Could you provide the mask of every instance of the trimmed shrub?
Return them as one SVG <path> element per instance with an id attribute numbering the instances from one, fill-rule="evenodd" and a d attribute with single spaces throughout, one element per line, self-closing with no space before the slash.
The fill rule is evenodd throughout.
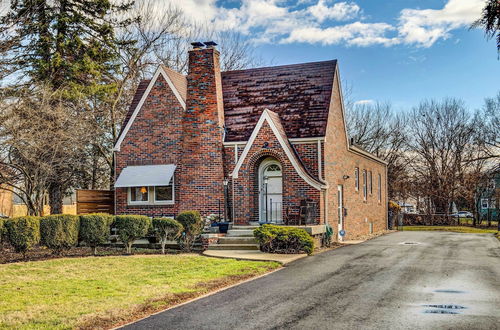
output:
<path id="1" fill-rule="evenodd" d="M 180 242 L 183 249 L 187 251 L 191 251 L 192 246 L 197 236 L 201 234 L 204 226 L 204 222 L 201 217 L 199 211 L 184 211 L 179 213 L 176 219 L 179 223 L 181 223 L 184 229 L 181 238 Z"/>
<path id="2" fill-rule="evenodd" d="M 110 227 L 114 220 L 114 216 L 107 214 L 89 214 L 85 215 L 80 215 L 80 229 L 79 233 L 80 241 L 85 242 L 88 246 L 92 248 L 93 253 L 94 257 L 97 253 L 97 246 L 107 242 L 109 238 L 110 234 Z"/>
<path id="3" fill-rule="evenodd" d="M 149 217 L 140 215 L 120 215 L 115 217 L 115 226 L 118 231 L 118 235 L 120 239 L 126 246 L 126 252 L 131 255 L 132 252 L 132 245 L 135 240 L 145 236 L 151 226 L 151 220 Z"/>
<path id="4" fill-rule="evenodd" d="M 15 251 L 23 254 L 23 257 L 25 257 L 26 252 L 30 249 L 35 245 L 39 243 L 40 239 L 40 220 L 38 217 L 30 216 L 25 216 L 6 220 L 5 223 L 5 235 L 8 241 Z"/>
<path id="5" fill-rule="evenodd" d="M 79 232 L 80 217 L 76 215 L 67 215 L 62 214 L 58 215 L 49 215 L 41 218 L 40 223 L 41 243 L 58 255 L 64 250 L 76 246 L 78 242 Z"/>
<path id="6" fill-rule="evenodd" d="M 308 254 L 312 253 L 314 249 L 314 243 L 313 239 L 304 229 L 298 228 L 265 224 L 254 230 L 254 236 L 259 243 L 262 251 L 272 253 L 297 253 L 304 252 Z"/>
<path id="7" fill-rule="evenodd" d="M 153 218 L 152 223 L 156 237 L 159 239 L 162 249 L 162 253 L 165 254 L 165 247 L 168 240 L 175 240 L 179 238 L 184 228 L 182 224 L 172 218 Z"/>
<path id="8" fill-rule="evenodd" d="M 1 218 L 0 219 L 0 249 L 2 245 L 6 238 L 6 232 L 5 223 L 5 219 Z"/>

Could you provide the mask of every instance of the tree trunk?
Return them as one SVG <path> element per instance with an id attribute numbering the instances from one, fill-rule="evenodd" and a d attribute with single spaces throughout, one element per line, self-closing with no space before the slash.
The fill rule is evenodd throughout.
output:
<path id="1" fill-rule="evenodd" d="M 132 246 L 133 242 L 132 240 L 131 242 L 127 242 L 127 249 L 126 247 L 127 251 L 126 250 L 127 254 L 130 254 L 128 255 L 132 254 L 131 251 Z"/>
<path id="2" fill-rule="evenodd" d="M 162 254 L 165 254 L 165 251 L 166 241 L 164 240 L 161 241 Z"/>
<path id="3" fill-rule="evenodd" d="M 97 246 L 94 246 L 92 247 L 93 255 L 94 256 L 98 255 L 97 254 Z"/>
<path id="4" fill-rule="evenodd" d="M 61 188 L 60 185 L 54 184 L 49 187 L 49 200 L 50 210 L 51 214 L 62 214 L 63 210 L 63 193 Z"/>

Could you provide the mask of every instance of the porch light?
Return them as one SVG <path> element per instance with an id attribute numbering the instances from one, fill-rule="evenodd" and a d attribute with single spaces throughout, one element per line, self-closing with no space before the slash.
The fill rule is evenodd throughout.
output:
<path id="1" fill-rule="evenodd" d="M 229 181 L 226 177 L 223 181 L 224 186 L 227 186 L 229 182 Z"/>
<path id="2" fill-rule="evenodd" d="M 141 192 L 143 194 L 145 194 L 147 192 L 147 188 L 145 187 L 141 187 L 140 193 Z"/>
<path id="3" fill-rule="evenodd" d="M 263 181 L 266 186 L 268 183 L 268 177 L 266 176 L 265 175 Z"/>

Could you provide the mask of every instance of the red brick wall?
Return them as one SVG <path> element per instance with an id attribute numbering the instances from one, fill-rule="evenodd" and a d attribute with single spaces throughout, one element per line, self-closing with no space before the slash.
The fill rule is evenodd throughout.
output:
<path id="1" fill-rule="evenodd" d="M 344 229 L 346 233 L 346 239 L 351 239 L 368 234 L 370 229 L 370 223 L 373 223 L 373 231 L 377 232 L 386 229 L 387 223 L 387 201 L 386 166 L 367 157 L 348 150 L 342 111 L 340 105 L 340 95 L 338 82 L 336 74 L 333 92 L 324 149 L 325 161 L 325 178 L 329 184 L 327 196 L 328 221 L 338 234 L 338 215 L 337 188 L 339 184 L 343 185 L 344 197 L 344 206 L 347 210 L 347 215 L 344 219 Z M 372 171 L 373 175 L 373 195 L 368 194 L 366 202 L 363 197 L 363 180 L 362 176 L 363 170 Z M 382 179 L 382 200 L 378 202 L 377 191 L 377 177 L 380 172 Z M 356 192 L 354 173 L 356 167 L 359 167 L 360 189 Z M 347 179 L 343 179 L 344 174 L 350 177 Z"/>
<path id="2" fill-rule="evenodd" d="M 181 188 L 180 195 L 180 210 L 198 210 L 203 216 L 218 212 L 220 206 L 224 201 L 223 182 L 224 178 L 223 167 L 223 118 L 222 95 L 219 60 L 219 52 L 214 49 L 199 49 L 189 51 L 189 70 L 187 78 L 187 95 L 186 110 L 183 120 L 183 141 L 181 147 L 183 153 L 180 160 L 182 165 L 178 177 Z"/>
<path id="3" fill-rule="evenodd" d="M 297 173 L 290 161 L 286 155 L 268 123 L 265 122 L 258 134 L 238 173 L 239 177 L 233 180 L 234 188 L 234 206 L 235 222 L 241 224 L 247 223 L 249 221 L 259 221 L 258 186 L 258 168 L 262 160 L 268 157 L 273 157 L 279 161 L 282 165 L 283 185 L 283 204 L 282 208 L 284 220 L 287 207 L 298 207 L 302 199 L 311 199 L 319 204 L 320 202 L 320 191 L 306 183 Z M 268 142 L 268 148 L 263 148 L 264 142 Z M 318 212 L 317 222 L 321 217 L 321 213 Z M 234 147 L 231 155 L 234 157 Z M 229 153 L 229 148 L 225 148 Z"/>
<path id="4" fill-rule="evenodd" d="M 153 87 L 121 145 L 120 151 L 116 153 L 116 177 L 118 177 L 124 167 L 134 165 L 163 164 L 178 164 L 183 151 L 179 147 L 182 135 L 182 118 L 184 110 L 161 74 Z M 173 215 L 177 213 L 179 202 L 179 186 L 175 176 L 175 205 L 141 205 L 127 206 L 127 188 L 117 188 L 115 192 L 116 214 L 141 214 L 150 216 Z M 176 173 L 180 170 L 178 166 Z"/>
<path id="5" fill-rule="evenodd" d="M 306 169 L 315 179 L 319 178 L 318 165 L 318 152 L 317 141 L 312 143 L 304 143 L 292 144 L 297 153 L 299 157 L 303 163 Z"/>

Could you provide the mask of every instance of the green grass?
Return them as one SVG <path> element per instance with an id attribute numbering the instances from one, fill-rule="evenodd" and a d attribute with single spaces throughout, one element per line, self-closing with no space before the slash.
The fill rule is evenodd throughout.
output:
<path id="1" fill-rule="evenodd" d="M 483 234 L 492 233 L 497 233 L 497 229 L 488 229 L 472 227 L 462 226 L 404 226 L 402 231 L 445 231 L 463 233 L 485 233 Z"/>
<path id="2" fill-rule="evenodd" d="M 200 255 L 175 255 L 68 258 L 34 262 L 25 262 L 0 265 L 0 328 L 54 329 L 108 327 L 114 324 L 122 323 L 253 276 L 265 273 L 280 266 L 275 262 L 240 261 L 232 259 L 220 259 L 201 256 Z"/>

